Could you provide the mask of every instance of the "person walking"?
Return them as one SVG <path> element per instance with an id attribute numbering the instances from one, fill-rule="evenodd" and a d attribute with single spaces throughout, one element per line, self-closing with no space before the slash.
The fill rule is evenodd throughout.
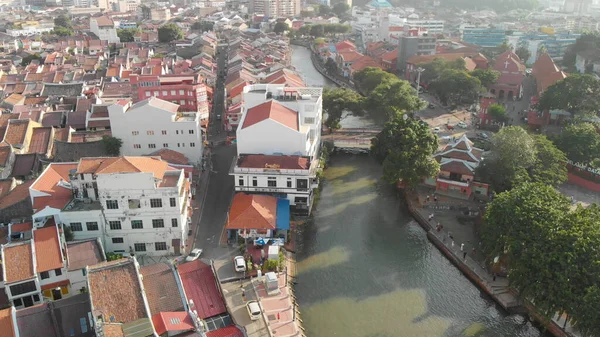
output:
<path id="1" fill-rule="evenodd" d="M 460 247 L 461 252 L 465 251 L 464 250 L 464 243 L 462 243 Z"/>
<path id="2" fill-rule="evenodd" d="M 466 260 L 466 258 L 467 252 L 463 252 L 463 259 Z"/>

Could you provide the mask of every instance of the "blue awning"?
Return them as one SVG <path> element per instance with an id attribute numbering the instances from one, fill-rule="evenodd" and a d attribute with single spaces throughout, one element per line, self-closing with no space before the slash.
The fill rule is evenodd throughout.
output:
<path id="1" fill-rule="evenodd" d="M 286 199 L 278 199 L 277 203 L 276 224 L 276 228 L 279 230 L 290 230 L 290 201 Z"/>

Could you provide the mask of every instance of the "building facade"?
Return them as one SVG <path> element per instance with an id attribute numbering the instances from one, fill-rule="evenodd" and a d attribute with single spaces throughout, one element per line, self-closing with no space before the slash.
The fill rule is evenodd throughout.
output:
<path id="1" fill-rule="evenodd" d="M 416 55 L 418 56 L 423 55 L 434 55 L 436 52 L 436 38 L 428 35 L 424 35 L 420 36 L 401 36 L 399 40 L 397 62 L 397 66 L 396 68 L 398 72 L 403 72 L 406 68 L 406 63 L 409 58 Z"/>
<path id="2" fill-rule="evenodd" d="M 507 40 L 507 36 L 506 31 L 502 29 L 488 28 L 464 28 L 462 32 L 462 40 L 467 43 L 484 47 L 494 47 L 498 46 L 502 44 Z"/>
<path id="3" fill-rule="evenodd" d="M 98 17 L 92 17 L 90 20 L 90 31 L 98 36 L 99 39 L 108 41 L 110 43 L 119 43 L 120 39 L 117 34 L 115 27 L 114 21 L 108 17 L 104 16 Z"/>

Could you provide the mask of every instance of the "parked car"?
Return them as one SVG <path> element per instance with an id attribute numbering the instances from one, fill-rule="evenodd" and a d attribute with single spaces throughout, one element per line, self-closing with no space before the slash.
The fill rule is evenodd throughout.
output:
<path id="1" fill-rule="evenodd" d="M 454 126 L 450 125 L 452 124 L 448 124 L 446 125 L 448 130 L 454 130 Z"/>
<path id="2" fill-rule="evenodd" d="M 435 105 L 433 103 L 429 103 L 428 106 L 430 109 L 435 109 Z"/>
<path id="3" fill-rule="evenodd" d="M 236 272 L 244 272 L 246 269 L 246 263 L 243 256 L 238 256 L 234 257 L 234 268 Z"/>
<path id="4" fill-rule="evenodd" d="M 481 138 L 485 139 L 489 139 L 489 137 L 486 133 L 482 132 L 478 134 Z"/>
<path id="5" fill-rule="evenodd" d="M 248 301 L 246 305 L 247 310 L 251 320 L 254 321 L 260 319 L 261 311 L 260 304 L 256 301 Z"/>
<path id="6" fill-rule="evenodd" d="M 461 121 L 462 122 L 458 122 L 456 125 L 461 128 L 466 128 L 468 127 L 467 124 Z"/>
<path id="7" fill-rule="evenodd" d="M 198 259 L 201 255 L 203 251 L 204 250 L 200 249 L 196 248 L 197 249 L 193 249 L 190 253 L 185 259 L 186 262 L 190 262 Z"/>
<path id="8" fill-rule="evenodd" d="M 432 131 L 434 134 L 438 134 L 440 132 L 440 128 L 439 127 L 435 127 Z"/>

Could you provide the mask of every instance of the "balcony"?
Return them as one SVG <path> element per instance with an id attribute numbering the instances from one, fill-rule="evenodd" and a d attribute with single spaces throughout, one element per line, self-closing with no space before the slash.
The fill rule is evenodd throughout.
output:
<path id="1" fill-rule="evenodd" d="M 440 176 L 437 180 L 440 182 L 441 182 L 457 186 L 468 187 L 470 186 L 471 182 L 472 181 L 460 179 L 452 179 L 448 177 L 444 177 Z"/>

